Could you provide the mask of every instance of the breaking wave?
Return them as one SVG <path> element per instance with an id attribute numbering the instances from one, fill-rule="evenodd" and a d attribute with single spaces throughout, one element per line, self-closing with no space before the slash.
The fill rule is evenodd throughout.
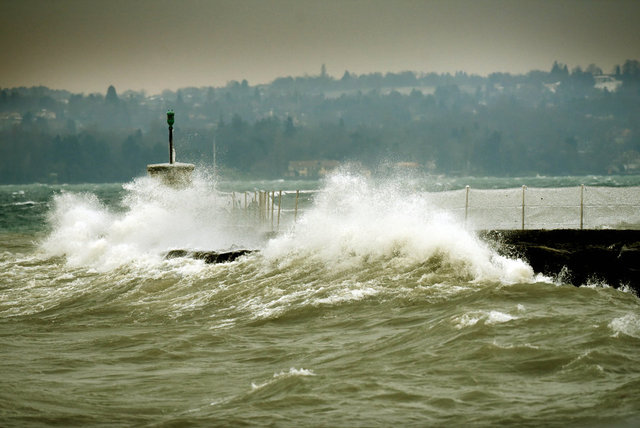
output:
<path id="1" fill-rule="evenodd" d="M 125 193 L 119 206 L 106 206 L 92 193 L 62 193 L 55 196 L 49 218 L 51 232 L 40 246 L 47 256 L 64 256 L 68 264 L 75 267 L 89 267 L 103 271 L 129 264 L 156 265 L 164 262 L 163 256 L 168 250 L 179 249 L 221 251 L 240 248 L 260 249 L 262 268 L 290 268 L 303 273 L 313 271 L 343 275 L 353 272 L 370 279 L 380 275 L 415 275 L 419 283 L 432 284 L 448 280 L 470 282 L 487 281 L 509 283 L 535 281 L 534 271 L 524 261 L 501 256 L 446 212 L 433 205 L 427 193 L 410 192 L 401 180 L 376 181 L 355 173 L 343 171 L 328 178 L 310 207 L 284 233 L 267 240 L 259 223 L 238 223 L 227 197 L 216 190 L 215 184 L 201 177 L 190 187 L 179 189 L 169 188 L 150 178 L 139 178 L 124 186 Z"/>

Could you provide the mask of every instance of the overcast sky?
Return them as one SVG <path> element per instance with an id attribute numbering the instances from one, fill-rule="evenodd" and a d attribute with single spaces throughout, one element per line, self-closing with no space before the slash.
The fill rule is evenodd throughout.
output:
<path id="1" fill-rule="evenodd" d="M 549 70 L 554 60 L 565 63 L 571 68 L 595 63 L 606 71 L 628 59 L 640 59 L 640 0 L 424 0 L 420 1 L 332 0 L 191 1 L 175 0 L 0 0 L 0 30 L 4 49 L 0 72 L 0 87 L 43 85 L 75 92 L 103 92 L 112 83 L 120 93 L 126 89 L 145 90 L 150 94 L 188 86 L 221 86 L 232 80 L 248 80 L 250 84 L 267 83 L 280 76 L 316 75 L 324 63 L 330 76 L 341 77 L 345 70 L 359 74 L 375 71 L 466 72 L 484 75 L 494 72 L 524 73 L 532 69 Z"/>

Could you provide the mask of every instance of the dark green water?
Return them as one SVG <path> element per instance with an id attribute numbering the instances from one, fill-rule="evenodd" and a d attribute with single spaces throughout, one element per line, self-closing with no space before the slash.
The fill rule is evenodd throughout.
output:
<path id="1" fill-rule="evenodd" d="M 318 196 L 288 232 L 271 239 L 231 216 L 221 197 L 205 182 L 181 191 L 163 188 L 145 178 L 126 185 L 51 186 L 0 186 L 0 425 L 5 426 L 420 426 L 638 426 L 640 422 L 640 301 L 632 292 L 594 283 L 578 288 L 535 274 L 524 261 L 502 258 L 458 224 L 430 209 L 427 202 L 402 192 L 394 185 L 376 186 L 357 176 L 336 176 L 326 183 L 309 185 L 333 190 Z M 209 265 L 187 258 L 163 260 L 163 253 L 172 248 L 227 249 L 233 246 L 262 250 L 229 264 Z M 233 183 L 242 192 L 256 185 Z M 503 180 L 503 187 L 521 185 Z"/>

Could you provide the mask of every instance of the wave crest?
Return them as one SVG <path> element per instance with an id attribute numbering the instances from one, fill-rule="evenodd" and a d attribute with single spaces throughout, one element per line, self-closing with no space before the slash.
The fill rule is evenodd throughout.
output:
<path id="1" fill-rule="evenodd" d="M 420 267 L 427 271 L 471 281 L 529 282 L 533 280 L 533 271 L 525 262 L 500 256 L 474 234 L 468 231 L 447 212 L 438 208 L 431 202 L 427 193 L 412 192 L 396 180 L 376 183 L 362 176 L 349 173 L 339 173 L 329 178 L 324 189 L 317 198 L 313 206 L 288 233 L 270 241 L 264 251 L 265 258 L 283 264 L 303 259 L 323 264 L 330 269 L 340 271 L 365 268 L 374 265 L 395 270 L 415 269 Z"/>

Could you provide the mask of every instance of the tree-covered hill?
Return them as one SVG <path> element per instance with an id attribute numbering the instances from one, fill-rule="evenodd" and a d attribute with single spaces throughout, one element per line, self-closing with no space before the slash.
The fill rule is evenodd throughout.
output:
<path id="1" fill-rule="evenodd" d="M 303 174 L 314 175 L 317 171 L 296 169 L 304 161 L 338 163 L 352 160 L 372 169 L 382 162 L 401 163 L 433 173 L 480 175 L 640 173 L 640 62 L 630 59 L 607 75 L 594 65 L 569 71 L 564 65 L 555 62 L 549 71 L 532 71 L 523 75 L 497 73 L 484 77 L 464 74 L 373 73 L 358 76 L 346 71 L 340 79 L 329 77 L 324 70 L 317 76 L 282 77 L 266 85 L 251 86 L 247 81 L 229 83 L 226 87 L 187 88 L 151 96 L 130 90 L 119 94 L 112 85 L 104 94 L 77 94 L 40 87 L 0 89 L 0 183 L 45 182 L 90 182 L 123 181 L 144 173 L 146 164 L 167 161 L 167 128 L 164 114 L 169 107 L 176 111 L 175 142 L 179 160 L 211 165 L 215 140 L 217 162 L 230 173 L 264 178 Z"/>

